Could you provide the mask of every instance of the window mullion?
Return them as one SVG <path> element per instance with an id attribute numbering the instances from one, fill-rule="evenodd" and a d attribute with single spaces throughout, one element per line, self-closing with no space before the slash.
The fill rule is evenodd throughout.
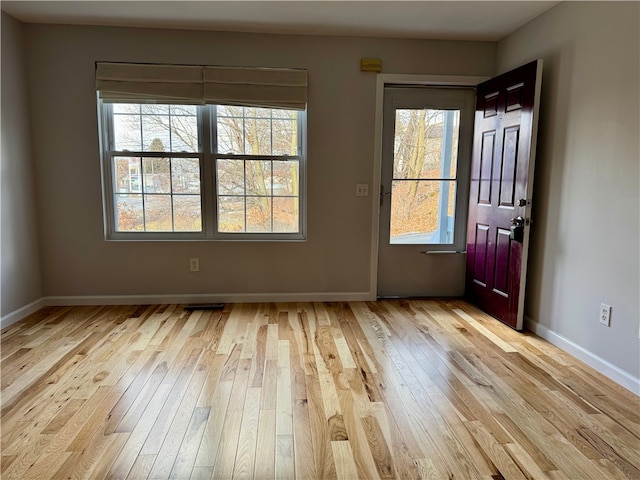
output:
<path id="1" fill-rule="evenodd" d="M 145 193 L 144 195 L 144 172 L 143 168 L 142 155 L 138 157 L 138 158 L 141 177 L 140 182 L 141 187 L 140 191 L 142 203 L 143 225 L 143 231 L 146 232 L 147 231 L 146 218 Z M 138 107 L 138 113 L 140 129 L 140 145 L 141 151 L 144 151 L 144 140 L 143 117 L 140 104 Z"/>
<path id="2" fill-rule="evenodd" d="M 274 233 L 274 206 L 273 183 L 273 160 L 269 161 L 270 169 L 270 226 L 270 231 Z M 270 114 L 269 118 L 270 124 L 270 154 L 273 155 L 274 153 L 274 139 L 273 130 L 274 132 L 273 123 L 273 110 L 270 110 Z"/>
<path id="3" fill-rule="evenodd" d="M 174 199 L 173 176 L 173 157 L 169 156 L 169 169 L 170 189 L 170 193 L 169 197 L 170 197 L 171 220 L 172 231 L 175 231 L 174 208 Z"/>
<path id="4" fill-rule="evenodd" d="M 243 189 L 244 211 L 244 233 L 247 233 L 247 192 L 246 188 L 247 182 L 247 169 L 246 164 L 247 160 L 243 160 L 243 165 L 244 179 Z M 246 130 L 245 133 L 246 135 Z"/>
<path id="5" fill-rule="evenodd" d="M 143 231 L 147 232 L 146 219 L 145 196 L 144 187 L 144 169 L 143 164 L 142 157 L 138 157 L 141 178 L 140 181 L 140 191 L 142 203 L 143 223 Z"/>
<path id="6" fill-rule="evenodd" d="M 202 220 L 205 233 L 208 238 L 212 238 L 217 228 L 217 188 L 215 158 L 213 157 L 216 147 L 216 139 L 217 137 L 215 115 L 215 106 L 205 105 L 199 109 L 199 117 L 201 164 L 202 171 L 201 184 L 203 185 L 202 198 L 203 209 L 202 210 Z"/>

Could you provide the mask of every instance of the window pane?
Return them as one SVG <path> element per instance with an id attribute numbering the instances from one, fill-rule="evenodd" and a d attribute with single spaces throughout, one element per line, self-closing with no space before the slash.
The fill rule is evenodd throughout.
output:
<path id="1" fill-rule="evenodd" d="M 136 114 L 136 115 L 140 114 L 140 104 L 118 103 L 114 103 L 112 107 L 113 109 L 113 113 L 117 114 L 121 113 L 126 114 Z"/>
<path id="2" fill-rule="evenodd" d="M 198 195 L 180 195 L 173 197 L 174 217 L 174 227 L 175 231 L 202 231 L 201 197 Z"/>
<path id="3" fill-rule="evenodd" d="M 256 195 L 260 196 L 271 195 L 271 185 L 272 181 L 271 176 L 271 161 L 266 161 L 248 160 L 246 163 L 246 195 Z"/>
<path id="4" fill-rule="evenodd" d="M 172 188 L 173 193 L 188 194 L 200 194 L 200 163 L 198 158 L 173 158 L 171 162 L 172 174 Z"/>
<path id="5" fill-rule="evenodd" d="M 171 116 L 171 150 L 174 152 L 197 152 L 199 147 L 197 120 L 197 116 L 182 116 Z"/>
<path id="6" fill-rule="evenodd" d="M 169 115 L 169 105 L 161 104 L 140 104 L 141 114 L 154 115 Z"/>
<path id="7" fill-rule="evenodd" d="M 297 133 L 297 122 L 294 120 L 273 120 L 273 136 L 272 155 L 297 155 L 297 146 L 298 142 Z"/>
<path id="8" fill-rule="evenodd" d="M 197 116 L 197 105 L 169 105 L 170 109 L 170 114 L 174 116 L 179 115 Z"/>
<path id="9" fill-rule="evenodd" d="M 246 214 L 247 232 L 271 232 L 271 197 L 247 197 L 246 202 Z"/>
<path id="10" fill-rule="evenodd" d="M 299 161 L 295 160 L 289 161 L 273 161 L 273 196 L 298 196 L 299 176 Z"/>
<path id="11" fill-rule="evenodd" d="M 222 196 L 218 198 L 218 204 L 219 208 L 218 213 L 218 231 L 223 232 L 245 232 L 245 212 L 244 197 L 226 197 Z"/>
<path id="12" fill-rule="evenodd" d="M 252 155 L 271 155 L 271 127 L 270 120 L 247 118 L 245 121 L 245 153 Z"/>
<path id="13" fill-rule="evenodd" d="M 413 109 L 396 109 L 396 117 L 394 147 L 394 165 L 393 175 L 395 179 L 434 179 L 443 178 L 454 179 L 456 172 L 458 136 L 459 130 L 459 110 Z"/>
<path id="14" fill-rule="evenodd" d="M 244 177 L 244 160 L 237 160 L 219 159 L 217 162 L 217 187 L 219 195 L 243 195 L 245 182 Z"/>
<path id="15" fill-rule="evenodd" d="M 455 181 L 435 181 L 424 180 L 420 181 L 394 181 L 392 185 L 391 219 L 390 226 L 390 244 L 448 244 L 453 243 L 454 224 L 453 203 L 455 196 Z"/>
<path id="16" fill-rule="evenodd" d="M 267 108 L 255 107 L 244 107 L 244 111 L 245 117 L 258 118 L 268 119 L 271 118 L 271 109 Z"/>
<path id="17" fill-rule="evenodd" d="M 228 154 L 244 154 L 244 133 L 243 126 L 244 122 L 243 118 L 222 117 L 218 116 L 217 125 L 217 149 L 218 153 Z"/>
<path id="18" fill-rule="evenodd" d="M 140 115 L 126 115 L 114 114 L 113 118 L 114 140 L 114 150 L 121 151 L 127 150 L 132 151 L 142 151 L 142 149 Z"/>
<path id="19" fill-rule="evenodd" d="M 144 193 L 171 193 L 171 180 L 169 167 L 171 161 L 167 158 L 143 158 L 142 162 L 144 175 Z"/>
<path id="20" fill-rule="evenodd" d="M 287 110 L 246 107 L 217 106 L 217 131 L 218 153 L 226 153 L 256 155 L 298 155 L 298 129 L 297 118 L 298 112 Z"/>
<path id="21" fill-rule="evenodd" d="M 143 144 L 144 151 L 161 152 L 170 151 L 170 130 L 169 115 L 143 115 L 142 118 Z"/>
<path id="22" fill-rule="evenodd" d="M 197 107 L 190 105 L 134 104 L 114 104 L 114 149 L 119 150 L 144 151 L 153 151 L 198 152 L 199 146 Z"/>
<path id="23" fill-rule="evenodd" d="M 220 117 L 224 116 L 243 117 L 243 111 L 244 111 L 243 107 L 238 106 L 234 106 L 218 105 L 217 108 L 217 116 Z"/>
<path id="24" fill-rule="evenodd" d="M 141 182 L 141 175 L 140 158 L 136 157 L 114 157 L 113 162 L 114 188 L 114 193 L 122 193 L 141 192 L 142 185 Z"/>
<path id="25" fill-rule="evenodd" d="M 145 227 L 146 231 L 172 231 L 172 220 L 171 197 L 170 195 L 144 195 L 145 207 Z"/>
<path id="26" fill-rule="evenodd" d="M 144 231 L 144 223 L 142 199 L 142 195 L 115 194 L 116 220 L 115 229 L 120 232 L 133 231 Z"/>
<path id="27" fill-rule="evenodd" d="M 299 225 L 298 198 L 286 197 L 273 197 L 273 233 L 295 233 L 299 231 Z"/>
<path id="28" fill-rule="evenodd" d="M 273 109 L 272 110 L 272 117 L 275 119 L 288 119 L 297 120 L 298 116 L 298 111 L 294 110 L 277 109 L 275 108 Z"/>

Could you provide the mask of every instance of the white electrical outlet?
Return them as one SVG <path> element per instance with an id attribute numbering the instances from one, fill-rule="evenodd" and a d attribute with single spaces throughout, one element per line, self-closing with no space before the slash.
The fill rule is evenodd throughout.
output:
<path id="1" fill-rule="evenodd" d="M 600 310 L 600 317 L 599 322 L 603 325 L 609 327 L 610 325 L 611 311 L 612 307 L 603 303 L 601 303 Z"/>
<path id="2" fill-rule="evenodd" d="M 199 258 L 190 258 L 189 261 L 189 266 L 190 272 L 199 272 Z"/>
<path id="3" fill-rule="evenodd" d="M 367 197 L 368 195 L 368 184 L 356 184 L 356 196 L 361 197 Z"/>

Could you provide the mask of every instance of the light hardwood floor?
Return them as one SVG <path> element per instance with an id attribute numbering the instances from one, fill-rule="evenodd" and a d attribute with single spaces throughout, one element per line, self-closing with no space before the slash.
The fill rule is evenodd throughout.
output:
<path id="1" fill-rule="evenodd" d="M 226 305 L 224 311 L 185 311 L 181 306 L 49 307 L 2 331 L 1 470 L 3 479 L 100 478 L 256 479 L 375 479 L 379 478 L 604 480 L 640 478 L 640 399 L 531 333 L 516 333 L 462 301 L 400 300 L 375 302 Z"/>

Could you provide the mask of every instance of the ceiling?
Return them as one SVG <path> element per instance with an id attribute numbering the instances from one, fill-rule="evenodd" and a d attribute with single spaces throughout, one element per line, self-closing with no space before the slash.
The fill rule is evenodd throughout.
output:
<path id="1" fill-rule="evenodd" d="M 497 41 L 557 4 L 557 1 L 298 1 L 235 1 L 1 1 L 1 9 L 24 23 L 125 26 L 140 27 L 297 34 L 469 40 Z"/>

